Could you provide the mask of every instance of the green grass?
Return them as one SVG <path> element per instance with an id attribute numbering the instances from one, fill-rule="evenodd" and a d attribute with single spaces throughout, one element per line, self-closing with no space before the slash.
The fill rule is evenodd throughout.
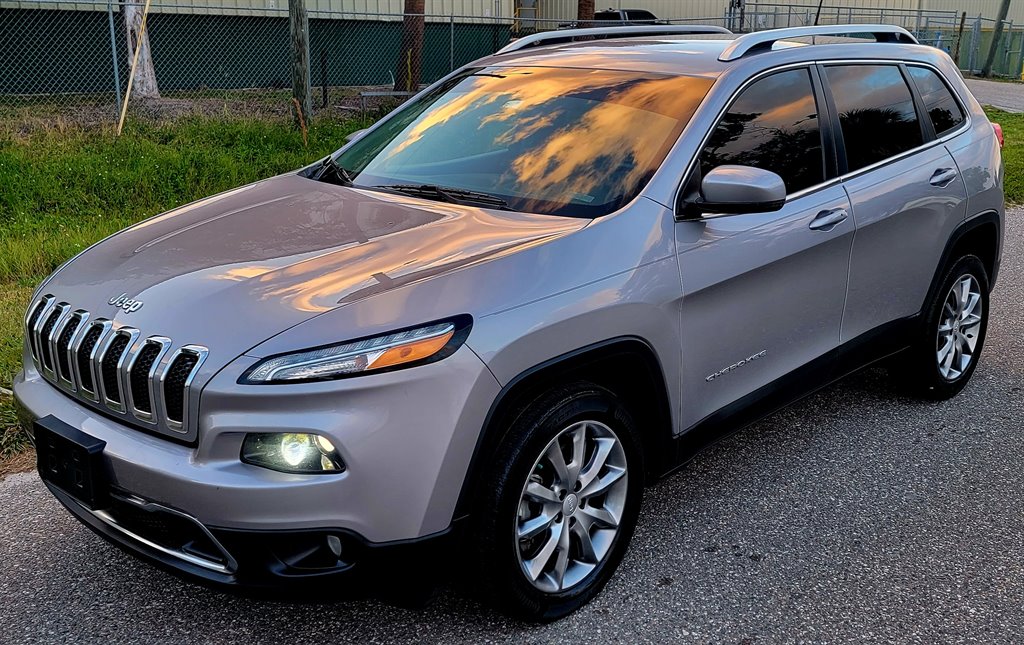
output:
<path id="1" fill-rule="evenodd" d="M 106 130 L 74 128 L 34 130 L 24 135 L 0 125 L 0 374 L 0 387 L 9 388 L 21 361 L 21 321 L 33 287 L 62 262 L 94 242 L 133 223 L 190 201 L 304 165 L 341 146 L 346 134 L 365 126 L 365 122 L 316 120 L 308 132 L 308 147 L 303 144 L 302 135 L 284 121 L 193 118 L 160 124 L 136 122 L 117 140 Z M 11 398 L 0 392 L 0 456 L 23 450 L 23 443 L 16 432 Z"/>
<path id="2" fill-rule="evenodd" d="M 991 120 L 1000 124 L 1004 130 L 1005 145 L 1003 152 L 1003 158 L 1006 166 L 1005 187 L 1006 201 L 1011 204 L 1024 204 L 1024 114 L 1013 114 L 989 107 L 986 111 Z"/>

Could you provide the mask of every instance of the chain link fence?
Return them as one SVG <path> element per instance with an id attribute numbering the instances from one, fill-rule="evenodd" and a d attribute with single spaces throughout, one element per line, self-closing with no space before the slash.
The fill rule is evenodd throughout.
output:
<path id="1" fill-rule="evenodd" d="M 141 62 L 155 73 L 155 88 L 142 93 L 136 83 L 129 114 L 161 117 L 194 114 L 254 116 L 288 116 L 291 112 L 291 59 L 287 2 L 264 1 L 258 6 L 233 5 L 221 8 L 183 3 L 152 4 L 146 22 L 151 60 Z M 0 119 L 65 120 L 88 124 L 113 124 L 128 84 L 134 48 L 125 25 L 128 5 L 104 0 L 15 2 L 0 1 Z M 396 90 L 409 66 L 402 58 L 402 13 L 370 11 L 371 3 L 363 1 L 360 11 L 310 10 L 309 15 L 310 72 L 315 112 L 339 115 L 356 114 L 405 97 Z M 664 22 L 713 24 L 744 31 L 815 24 L 880 22 L 905 26 L 924 42 L 952 53 L 966 71 L 980 70 L 994 35 L 994 20 L 948 12 L 931 12 L 824 5 L 819 15 L 817 5 L 747 1 L 741 10 L 722 0 L 720 14 L 680 19 L 660 15 Z M 449 15 L 424 14 L 421 83 L 430 83 L 457 67 L 494 52 L 518 36 L 568 26 L 567 18 L 537 18 L 537 12 L 517 12 L 504 18 L 497 12 L 510 3 L 484 1 L 470 5 L 471 13 L 456 13 L 453 1 Z M 1024 26 L 1007 22 L 999 48 L 994 72 L 1004 76 L 1021 77 Z"/>

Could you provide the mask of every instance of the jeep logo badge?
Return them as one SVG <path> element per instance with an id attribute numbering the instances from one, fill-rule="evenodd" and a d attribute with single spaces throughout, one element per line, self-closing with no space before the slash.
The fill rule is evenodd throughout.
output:
<path id="1" fill-rule="evenodd" d="M 142 308 L 143 304 L 142 300 L 129 299 L 126 292 L 120 295 L 112 298 L 107 303 L 123 309 L 127 313 L 131 313 L 137 311 Z"/>

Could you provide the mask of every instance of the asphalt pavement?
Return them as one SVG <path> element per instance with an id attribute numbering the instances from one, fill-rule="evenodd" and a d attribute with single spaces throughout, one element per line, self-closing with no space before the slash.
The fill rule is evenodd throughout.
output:
<path id="1" fill-rule="evenodd" d="M 1024 84 L 1011 82 L 974 79 L 967 79 L 966 82 L 970 90 L 983 105 L 990 105 L 1011 112 L 1024 112 Z"/>
<path id="2" fill-rule="evenodd" d="M 0 483 L 0 643 L 70 641 L 199 643 L 206 642 L 744 642 L 1022 642 L 1024 633 L 1024 341 L 1024 208 L 1010 212 L 1002 276 L 993 297 L 988 342 L 973 381 L 960 397 L 936 405 L 899 397 L 881 370 L 864 371 L 729 438 L 647 492 L 638 532 L 618 574 L 595 601 L 569 618 L 541 627 L 511 621 L 459 592 L 447 590 L 425 610 L 400 609 L 372 600 L 327 604 L 289 604 L 238 598 L 186 583 L 124 555 L 81 526 L 48 495 L 34 474 L 16 475 Z"/>

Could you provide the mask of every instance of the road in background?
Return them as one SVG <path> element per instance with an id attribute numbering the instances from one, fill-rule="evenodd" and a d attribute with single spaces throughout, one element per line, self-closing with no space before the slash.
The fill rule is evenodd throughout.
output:
<path id="1" fill-rule="evenodd" d="M 970 90 L 982 105 L 989 105 L 1010 112 L 1024 113 L 1024 83 L 992 81 L 973 79 L 967 79 L 966 82 Z"/>
<path id="2" fill-rule="evenodd" d="M 1024 305 L 1024 208 L 1009 213 L 1002 273 L 993 299 L 988 341 L 973 381 L 960 397 L 936 405 L 898 397 L 880 370 L 867 370 L 743 431 L 703 454 L 678 474 L 648 490 L 637 534 L 617 575 L 595 602 L 560 622 L 538 627 L 512 621 L 451 590 L 424 611 L 399 609 L 370 600 L 327 605 L 298 605 L 252 600 L 213 592 L 177 579 L 123 554 L 78 523 L 47 493 L 34 474 L 16 475 L 0 485 L 0 642 L 76 641 L 129 642 L 479 642 L 483 641 L 756 642 L 822 641 L 929 642 L 1020 642 L 1024 636 L 1024 440 Z"/>

